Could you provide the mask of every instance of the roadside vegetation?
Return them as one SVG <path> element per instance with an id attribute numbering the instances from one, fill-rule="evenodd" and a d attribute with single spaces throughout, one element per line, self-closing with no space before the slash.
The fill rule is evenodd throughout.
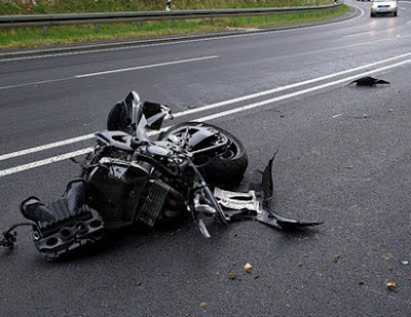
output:
<path id="1" fill-rule="evenodd" d="M 348 11 L 348 7 L 343 6 L 336 10 L 320 12 L 307 12 L 295 14 L 278 14 L 265 17 L 252 17 L 208 19 L 165 21 L 149 21 L 141 23 L 134 22 L 92 25 L 58 26 L 44 28 L 30 28 L 0 29 L 0 49 L 30 48 L 95 41 L 138 39 L 212 32 L 220 32 L 235 29 L 267 28 L 277 26 L 306 23 L 334 18 L 342 15 Z M 0 0 L 0 15 L 21 14 L 67 13 L 92 12 L 164 10 L 165 0 L 36 0 Z M 173 10 L 232 8 L 263 7 L 330 4 L 334 2 L 330 0 L 230 0 L 172 0 Z"/>
<path id="2" fill-rule="evenodd" d="M 31 14 L 64 13 L 99 12 L 145 11 L 161 10 L 165 9 L 166 0 L 0 0 L 0 15 Z M 218 9 L 225 8 L 240 8 L 263 7 L 296 6 L 327 4 L 331 4 L 333 0 L 171 0 L 172 8 L 174 10 Z"/>

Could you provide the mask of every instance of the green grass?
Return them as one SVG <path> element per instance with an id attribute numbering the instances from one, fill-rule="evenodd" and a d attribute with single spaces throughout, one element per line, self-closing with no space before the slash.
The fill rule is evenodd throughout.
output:
<path id="1" fill-rule="evenodd" d="M 31 14 L 58 13 L 100 12 L 142 11 L 165 10 L 165 0 L 36 0 L 34 5 L 32 0 L 0 0 L 0 15 Z M 333 0 L 172 0 L 172 8 L 176 10 L 210 9 L 225 8 L 239 8 L 262 7 L 294 6 L 324 4 L 330 4 Z"/>
<path id="2" fill-rule="evenodd" d="M 295 24 L 324 20 L 341 16 L 349 10 L 348 6 L 344 6 L 336 10 L 320 12 L 310 12 L 294 14 L 280 14 L 263 17 L 252 17 L 248 19 L 245 17 L 235 19 L 229 18 L 214 19 L 213 24 L 209 19 L 205 20 L 176 20 L 174 23 L 170 21 L 145 22 L 139 27 L 136 21 L 132 23 L 104 24 L 99 24 L 97 33 L 94 25 L 62 26 L 49 27 L 47 30 L 47 37 L 44 36 L 42 28 L 28 28 L 6 29 L 0 30 L 0 49 L 32 48 L 95 41 L 130 39 L 141 39 L 148 38 L 201 33 L 221 31 L 227 30 L 231 28 L 266 28 L 275 26 Z"/>

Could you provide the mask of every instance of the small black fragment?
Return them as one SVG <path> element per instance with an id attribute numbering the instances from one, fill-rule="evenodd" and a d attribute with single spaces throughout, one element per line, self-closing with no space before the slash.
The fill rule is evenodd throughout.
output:
<path id="1" fill-rule="evenodd" d="M 364 86 L 373 87 L 377 85 L 378 84 L 389 84 L 391 83 L 380 79 L 372 78 L 374 77 L 364 77 L 353 81 L 348 85 L 355 83 L 356 83 L 357 86 Z"/>

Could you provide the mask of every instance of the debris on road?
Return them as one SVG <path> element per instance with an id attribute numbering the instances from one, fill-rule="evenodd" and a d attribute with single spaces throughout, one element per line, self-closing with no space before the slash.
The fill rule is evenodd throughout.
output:
<path id="1" fill-rule="evenodd" d="M 348 84 L 349 85 L 356 83 L 357 86 L 362 86 L 373 87 L 377 85 L 378 84 L 389 84 L 391 83 L 380 79 L 378 79 L 371 77 L 367 76 L 369 77 L 365 77 L 355 80 Z"/>
<path id="2" fill-rule="evenodd" d="M 201 302 L 199 306 L 202 308 L 207 308 L 209 304 L 207 303 L 209 302 Z"/>
<path id="3" fill-rule="evenodd" d="M 398 288 L 397 283 L 394 281 L 392 281 L 386 280 L 385 283 L 388 289 L 391 290 L 396 291 Z"/>
<path id="4" fill-rule="evenodd" d="M 390 253 L 386 253 L 385 255 L 384 253 L 383 259 L 387 261 L 390 260 L 394 259 L 395 257 Z"/>
<path id="5" fill-rule="evenodd" d="M 399 262 L 403 265 L 409 265 L 410 263 L 410 261 L 406 260 L 400 260 Z"/>
<path id="6" fill-rule="evenodd" d="M 237 276 L 233 273 L 229 273 L 228 278 L 228 279 L 233 280 L 237 279 Z"/>
<path id="7" fill-rule="evenodd" d="M 251 264 L 250 263 L 246 263 L 244 266 L 245 271 L 248 273 L 252 273 L 253 268 Z"/>
<path id="8" fill-rule="evenodd" d="M 337 262 L 340 260 L 341 256 L 340 254 L 335 254 L 337 255 L 333 255 L 332 260 L 335 264 Z"/>

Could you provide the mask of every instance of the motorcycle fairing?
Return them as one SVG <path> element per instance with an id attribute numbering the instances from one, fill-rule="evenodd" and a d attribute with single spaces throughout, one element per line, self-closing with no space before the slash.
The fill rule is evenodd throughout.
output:
<path id="1" fill-rule="evenodd" d="M 322 224 L 324 222 L 302 221 L 281 216 L 272 210 L 269 205 L 273 195 L 272 166 L 277 151 L 270 160 L 263 172 L 257 170 L 257 181 L 249 186 L 255 190 L 251 190 L 247 193 L 242 193 L 226 191 L 219 188 L 215 188 L 214 193 L 218 203 L 224 207 L 224 212 L 232 221 L 242 219 L 248 219 L 253 217 L 260 222 L 279 229 L 292 230 L 304 227 Z"/>

